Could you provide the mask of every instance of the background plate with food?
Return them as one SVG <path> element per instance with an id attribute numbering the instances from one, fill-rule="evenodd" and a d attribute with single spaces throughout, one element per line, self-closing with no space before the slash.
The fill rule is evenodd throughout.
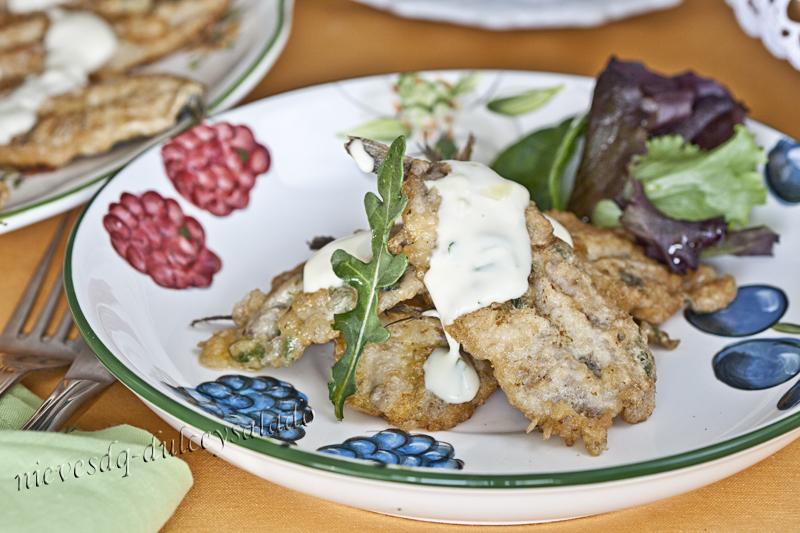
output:
<path id="1" fill-rule="evenodd" d="M 372 7 L 389 11 L 399 16 L 416 19 L 430 20 L 494 30 L 507 30 L 531 28 L 558 28 L 599 26 L 607 22 L 676 6 L 681 0 L 616 0 L 599 2 L 590 0 L 495 0 L 489 3 L 478 0 L 355 0 Z"/>
<path id="2" fill-rule="evenodd" d="M 554 520 L 610 511 L 663 498 L 711 483 L 757 462 L 797 437 L 800 425 L 800 329 L 789 298 L 798 291 L 796 249 L 797 142 L 745 117 L 745 107 L 721 83 L 693 74 L 662 76 L 639 64 L 612 59 L 597 80 L 558 74 L 504 71 L 434 72 L 369 77 L 297 90 L 229 111 L 137 157 L 97 194 L 78 223 L 68 246 L 65 273 L 69 304 L 83 335 L 107 367 L 170 424 L 196 435 L 208 449 L 246 470 L 294 489 L 368 510 L 420 519 L 475 523 L 512 523 Z M 387 144 L 402 134 L 407 140 L 404 150 Z"/>
<path id="3" fill-rule="evenodd" d="M 292 0 L 224 0 L 178 1 L 156 0 L 130 3 L 65 1 L 39 2 L 35 5 L 9 1 L 0 15 L 0 123 L 2 180 L 0 187 L 0 234 L 60 213 L 87 200 L 109 175 L 151 143 L 153 138 L 186 120 L 200 101 L 207 112 L 226 109 L 242 98 L 263 76 L 278 57 L 288 37 L 291 21 Z"/>

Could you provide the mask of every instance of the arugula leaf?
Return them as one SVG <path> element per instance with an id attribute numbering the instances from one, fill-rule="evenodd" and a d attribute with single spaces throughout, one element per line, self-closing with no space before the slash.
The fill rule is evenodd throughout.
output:
<path id="1" fill-rule="evenodd" d="M 736 125 L 733 137 L 714 149 L 707 151 L 688 143 L 680 136 L 664 136 L 654 138 L 647 142 L 647 153 L 634 157 L 630 167 L 631 175 L 643 184 L 645 194 L 660 212 L 677 220 L 700 221 L 724 215 L 727 223 L 734 228 L 746 227 L 752 206 L 766 203 L 767 193 L 763 178 L 757 170 L 758 165 L 766 160 L 764 152 L 756 143 L 753 134 L 742 125 Z"/>
<path id="2" fill-rule="evenodd" d="M 538 130 L 533 132 L 507 148 L 497 157 L 491 167 L 502 176 L 523 185 L 530 191 L 532 199 L 540 210 L 555 208 L 563 210 L 569 193 L 565 178 L 565 169 L 575 151 L 578 138 L 584 131 L 586 124 L 586 116 L 568 118 L 559 125 Z"/>
<path id="3" fill-rule="evenodd" d="M 403 167 L 403 158 L 405 150 L 405 139 L 401 135 L 391 145 L 378 173 L 377 184 L 380 197 L 370 192 L 366 194 L 364 202 L 372 236 L 372 259 L 366 263 L 340 249 L 334 252 L 331 261 L 334 273 L 357 291 L 357 301 L 354 309 L 334 316 L 334 328 L 341 333 L 346 345 L 343 355 L 333 366 L 329 383 L 329 396 L 334 406 L 337 419 L 342 420 L 345 399 L 356 392 L 355 375 L 359 359 L 367 343 L 384 343 L 389 337 L 388 331 L 383 327 L 378 317 L 378 294 L 380 289 L 388 287 L 397 282 L 407 269 L 407 258 L 403 255 L 391 255 L 387 246 L 390 231 L 396 218 L 402 213 L 407 201 L 402 189 Z"/>
<path id="4" fill-rule="evenodd" d="M 561 84 L 556 86 L 544 88 L 538 88 L 526 91 L 516 95 L 495 99 L 487 103 L 487 108 L 494 112 L 510 116 L 516 116 L 532 112 L 540 108 L 546 104 L 565 87 Z"/>

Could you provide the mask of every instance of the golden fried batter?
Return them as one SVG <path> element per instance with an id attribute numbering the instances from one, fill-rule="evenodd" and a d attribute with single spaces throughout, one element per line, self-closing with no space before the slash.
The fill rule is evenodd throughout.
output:
<path id="1" fill-rule="evenodd" d="M 480 379 L 480 387 L 475 398 L 468 402 L 457 404 L 447 403 L 425 388 L 423 365 L 433 350 L 439 347 L 446 348 L 447 344 L 439 319 L 421 316 L 412 312 L 388 312 L 381 318 L 390 333 L 390 338 L 384 343 L 367 345 L 360 359 L 356 374 L 357 392 L 348 398 L 347 405 L 368 414 L 382 417 L 394 426 L 407 430 L 420 429 L 431 431 L 447 430 L 470 418 L 476 409 L 485 402 L 496 389 L 497 383 L 493 376 L 490 364 L 485 361 L 474 361 L 467 354 L 466 358 L 476 369 Z M 337 339 L 337 359 L 345 348 L 342 339 Z"/>
<path id="2" fill-rule="evenodd" d="M 547 213 L 565 226 L 572 236 L 575 246 L 575 251 L 584 261 L 596 287 L 621 308 L 640 320 L 657 325 L 662 323 L 688 304 L 694 310 L 700 312 L 712 312 L 726 307 L 736 296 L 736 286 L 734 278 L 729 275 L 719 276 L 711 266 L 702 265 L 697 270 L 684 275 L 673 273 L 664 265 L 646 256 L 643 249 L 625 232 L 599 228 L 582 222 L 573 214 L 568 212 L 551 211 Z"/>
<path id="3" fill-rule="evenodd" d="M 353 308 L 356 302 L 356 291 L 348 286 L 320 290 L 310 293 L 303 292 L 303 263 L 294 269 L 279 275 L 273 281 L 271 291 L 266 294 L 257 289 L 251 292 L 235 306 L 233 313 L 235 328 L 219 331 L 210 339 L 201 343 L 201 363 L 212 368 L 236 367 L 254 369 L 289 366 L 301 357 L 307 347 L 314 344 L 324 344 L 337 338 L 339 333 L 332 327 L 335 314 L 343 313 Z M 399 303 L 414 298 L 423 288 L 413 269 L 409 269 L 397 285 L 379 294 L 379 312 L 383 312 Z"/>

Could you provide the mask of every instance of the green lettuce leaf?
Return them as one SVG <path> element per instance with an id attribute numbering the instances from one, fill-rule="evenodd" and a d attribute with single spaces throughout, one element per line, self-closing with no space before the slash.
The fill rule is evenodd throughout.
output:
<path id="1" fill-rule="evenodd" d="M 752 133 L 741 125 L 737 125 L 733 137 L 714 149 L 705 151 L 675 135 L 656 137 L 648 141 L 646 154 L 633 157 L 630 169 L 631 175 L 641 182 L 646 195 L 659 211 L 674 219 L 693 221 L 700 221 L 724 215 L 729 227 L 738 228 L 747 226 L 750 213 L 754 205 L 766 203 L 767 193 L 763 178 L 756 168 L 767 159 L 763 150 L 756 143 Z"/>

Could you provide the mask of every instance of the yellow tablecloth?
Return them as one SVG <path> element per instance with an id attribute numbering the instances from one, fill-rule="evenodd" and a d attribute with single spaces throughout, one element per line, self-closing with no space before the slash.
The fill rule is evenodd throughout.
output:
<path id="1" fill-rule="evenodd" d="M 690 67 L 724 82 L 751 110 L 752 116 L 800 138 L 800 74 L 786 63 L 771 56 L 758 41 L 750 39 L 739 29 L 732 13 L 721 0 L 686 0 L 680 8 L 629 19 L 599 28 L 498 33 L 397 18 L 347 0 L 297 0 L 292 35 L 278 63 L 246 100 L 252 100 L 298 87 L 356 76 L 406 70 L 445 68 L 497 68 L 541 70 L 595 75 L 611 54 L 643 60 L 654 69 L 672 72 Z M 376 530 L 455 531 L 455 527 L 419 523 L 351 509 L 293 492 L 252 476 L 202 451 L 183 454 L 195 477 L 195 484 L 165 531 L 372 531 Z M 604 531 L 798 530 L 800 516 L 796 496 L 800 483 L 800 442 L 796 442 L 772 457 L 739 474 L 698 491 L 639 508 L 557 524 L 503 529 L 510 530 L 565 531 L 576 527 Z M 0 237 L 0 325 L 5 322 L 55 228 L 55 218 Z M 177 438 L 177 433 L 158 418 L 124 387 L 117 383 L 80 419 L 80 427 L 91 430 L 126 423 L 144 428 L 165 439 Z M 38 395 L 47 395 L 59 377 L 57 372 L 36 374 L 24 381 Z"/>

